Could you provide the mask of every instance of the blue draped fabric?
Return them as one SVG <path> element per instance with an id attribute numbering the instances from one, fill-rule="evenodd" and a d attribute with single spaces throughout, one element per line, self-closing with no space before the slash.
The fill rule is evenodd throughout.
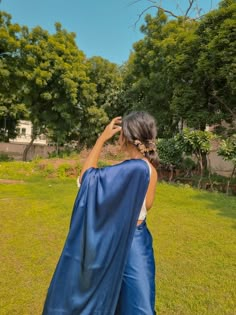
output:
<path id="1" fill-rule="evenodd" d="M 42 315 L 112 315 L 116 314 L 133 315 L 129 313 L 119 313 L 117 306 L 120 295 L 123 277 L 132 241 L 137 229 L 136 224 L 149 182 L 149 170 L 146 161 L 133 159 L 125 161 L 120 164 L 99 169 L 91 168 L 86 171 L 83 177 L 80 190 L 76 198 L 72 215 L 69 232 L 60 258 L 53 276 L 47 295 Z M 143 264 L 141 268 L 146 268 Z M 152 298 L 152 293 L 148 294 Z"/>
<path id="2" fill-rule="evenodd" d="M 129 251 L 123 275 L 122 283 L 118 303 L 116 310 L 115 315 L 155 315 L 155 266 L 154 255 L 152 245 L 152 237 L 144 220 L 141 224 L 136 227 L 130 250 Z"/>

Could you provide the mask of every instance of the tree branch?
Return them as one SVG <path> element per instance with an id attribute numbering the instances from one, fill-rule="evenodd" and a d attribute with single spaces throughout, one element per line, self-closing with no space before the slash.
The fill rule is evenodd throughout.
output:
<path id="1" fill-rule="evenodd" d="M 235 121 L 236 119 L 236 114 L 232 111 L 230 107 L 227 107 L 229 106 L 225 104 L 220 97 L 215 94 L 217 93 L 213 93 L 213 97 L 215 97 L 217 101 L 224 106 L 227 111 L 228 109 L 228 111 L 232 116 Z"/>
<path id="2" fill-rule="evenodd" d="M 155 6 L 150 6 L 148 7 L 141 12 L 138 16 L 138 18 L 135 22 L 134 27 L 136 27 L 141 18 L 144 14 L 144 13 L 153 7 Z"/>
<path id="3" fill-rule="evenodd" d="M 178 19 L 180 16 L 174 13 L 173 11 L 165 9 L 154 0 L 146 0 L 151 3 L 153 4 L 149 6 L 145 9 L 138 15 L 138 19 L 136 21 L 134 25 L 136 28 L 137 23 L 139 22 L 141 18 L 144 14 L 146 12 L 150 9 L 153 8 L 157 8 L 155 9 L 162 10 L 167 14 L 173 17 Z M 189 0 L 189 5 L 185 13 L 184 15 L 184 13 L 178 3 L 178 8 L 180 9 L 183 14 L 183 16 L 187 19 L 194 21 L 201 19 L 205 14 L 202 15 L 198 14 L 200 15 L 198 17 L 194 18 L 189 17 L 188 15 L 193 5 L 196 0 Z M 131 5 L 135 4 L 143 0 L 135 0 L 130 3 L 130 5 Z M 202 10 L 198 10 L 199 12 L 200 14 L 200 11 Z"/>
<path id="4" fill-rule="evenodd" d="M 158 10 L 162 10 L 166 13 L 176 18 L 178 18 L 178 15 L 174 14 L 172 11 L 165 9 L 160 5 L 159 6 L 155 0 L 146 0 L 151 3 L 152 3 L 153 7 L 157 8 Z"/>
<path id="5" fill-rule="evenodd" d="M 138 19 L 136 21 L 134 25 L 134 27 L 136 27 L 141 18 L 145 13 L 146 12 L 152 8 L 155 8 L 159 10 L 163 10 L 163 12 L 177 19 L 180 17 L 180 16 L 176 14 L 172 11 L 164 8 L 160 5 L 158 3 L 156 0 L 147 0 L 147 1 L 152 4 L 146 8 L 138 15 Z M 198 16 L 194 18 L 189 17 L 188 15 L 194 4 L 197 0 L 188 0 L 189 4 L 189 5 L 185 13 L 183 11 L 178 3 L 177 4 L 178 9 L 179 9 L 185 18 L 190 20 L 195 21 L 200 19 L 206 14 L 200 15 L 201 10 L 200 8 L 199 10 L 197 6 L 198 12 Z M 134 0 L 128 5 L 133 5 L 137 3 L 143 1 L 141 0 Z"/>
<path id="6" fill-rule="evenodd" d="M 174 14 L 172 11 L 164 9 L 160 6 L 154 4 L 152 5 L 151 5 L 145 9 L 138 15 L 138 19 L 136 21 L 134 25 L 136 27 L 138 22 L 139 22 L 141 18 L 144 14 L 146 12 L 150 9 L 153 8 L 157 8 L 159 10 L 164 10 L 162 11 L 170 15 L 175 18 L 178 18 L 178 15 Z M 135 1 L 134 3 L 138 2 L 139 1 Z M 149 1 L 152 2 L 154 1 Z"/>
<path id="7" fill-rule="evenodd" d="M 187 17 L 189 12 L 191 9 L 195 1 L 196 0 L 189 0 L 189 7 L 188 7 L 184 16 Z"/>
<path id="8" fill-rule="evenodd" d="M 159 6 L 155 6 L 156 8 L 162 10 L 166 13 L 176 18 L 180 17 L 172 12 L 173 11 L 167 10 Z"/>
<path id="9" fill-rule="evenodd" d="M 130 1 L 129 6 L 130 6 L 135 4 L 141 1 L 142 0 L 136 0 L 131 2 Z"/>

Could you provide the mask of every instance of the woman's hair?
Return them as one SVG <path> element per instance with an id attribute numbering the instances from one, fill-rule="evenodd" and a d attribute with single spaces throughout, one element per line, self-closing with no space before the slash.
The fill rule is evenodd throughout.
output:
<path id="1" fill-rule="evenodd" d="M 133 112 L 126 116 L 122 120 L 122 126 L 123 134 L 126 140 L 130 143 L 136 146 L 139 151 L 156 167 L 158 166 L 158 156 L 156 147 L 156 143 L 157 131 L 155 119 L 148 113 L 143 111 Z"/>

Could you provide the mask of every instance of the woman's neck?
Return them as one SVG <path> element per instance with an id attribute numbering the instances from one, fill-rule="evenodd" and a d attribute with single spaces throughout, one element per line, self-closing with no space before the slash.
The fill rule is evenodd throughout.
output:
<path id="1" fill-rule="evenodd" d="M 143 159 L 144 157 L 142 153 L 138 150 L 135 148 L 131 148 L 128 150 L 128 154 L 131 159 Z"/>

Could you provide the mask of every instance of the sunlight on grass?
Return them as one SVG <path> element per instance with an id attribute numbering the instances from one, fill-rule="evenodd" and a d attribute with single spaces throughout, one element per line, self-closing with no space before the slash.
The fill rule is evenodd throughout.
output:
<path id="1" fill-rule="evenodd" d="M 190 188 L 172 186 L 165 184 L 159 184 L 154 207 L 148 218 L 150 228 L 153 235 L 157 265 L 156 269 L 157 301 L 157 310 L 162 314 L 234 314 L 236 310 L 235 274 L 236 268 L 236 239 L 235 235 L 236 223 L 236 199 L 220 194 L 212 194 Z"/>
<path id="2" fill-rule="evenodd" d="M 213 315 L 236 314 L 235 274 L 236 268 L 236 211 L 236 199 L 221 194 L 209 193 L 183 186 L 158 184 L 155 204 L 148 217 L 148 223 L 153 236 L 156 261 L 156 301 L 158 314 L 208 314 Z M 0 189 L 1 193 L 0 198 L 1 219 L 0 223 L 1 235 L 1 247 L 0 270 L 1 274 L 0 299 L 0 314 L 36 315 L 41 313 L 47 289 L 60 254 L 68 231 L 71 212 L 77 190 L 75 179 L 48 179 L 28 176 L 30 180 L 24 177 L 25 182 L 20 184 L 2 184 Z M 16 174 L 13 178 L 23 178 Z"/>

